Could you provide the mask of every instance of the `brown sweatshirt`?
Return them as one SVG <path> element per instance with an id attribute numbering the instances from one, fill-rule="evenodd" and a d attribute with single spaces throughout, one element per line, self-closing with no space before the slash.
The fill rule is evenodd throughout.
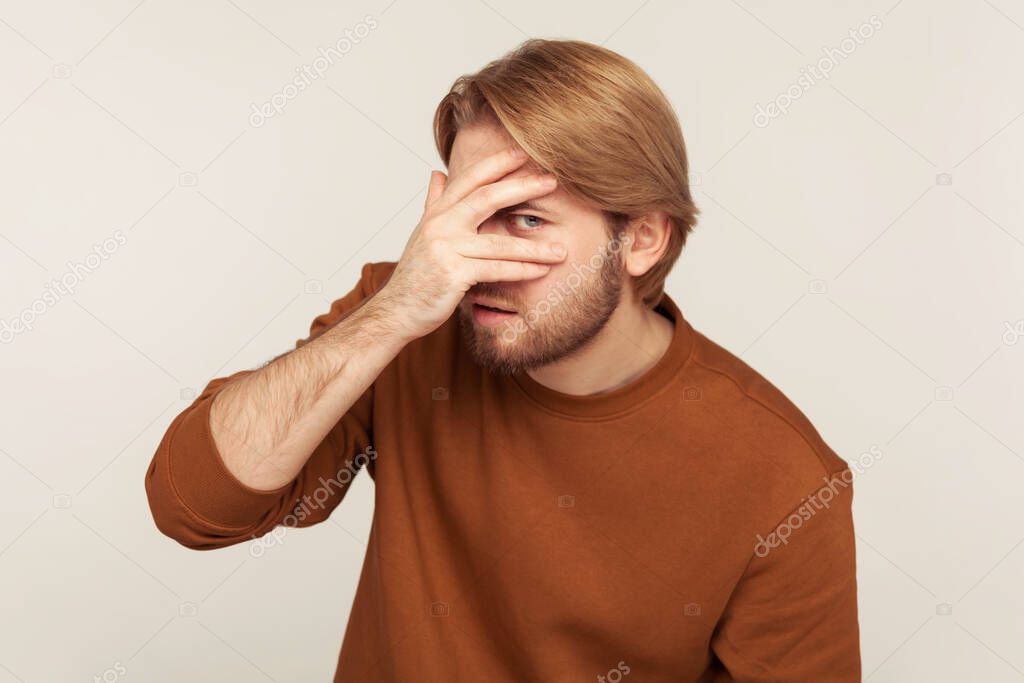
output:
<path id="1" fill-rule="evenodd" d="M 601 394 L 577 397 L 549 389 L 525 375 L 493 376 L 475 364 L 460 341 L 457 314 L 436 331 L 406 346 L 330 432 L 292 483 L 271 492 L 252 490 L 230 474 L 216 450 L 209 424 L 211 402 L 226 381 L 247 371 L 211 381 L 198 398 L 169 425 L 145 477 L 154 522 L 162 532 L 192 549 L 218 548 L 260 537 L 278 526 L 305 526 L 322 522 L 339 503 L 357 470 L 366 468 L 375 483 L 375 510 L 369 542 L 334 681 L 473 682 L 571 681 L 840 683 L 861 680 L 850 471 L 804 416 L 781 392 L 747 365 L 694 329 L 666 294 L 658 308 L 674 321 L 674 336 L 666 355 L 634 382 Z M 395 263 L 366 263 L 357 286 L 313 321 L 307 343 L 384 285 Z"/>

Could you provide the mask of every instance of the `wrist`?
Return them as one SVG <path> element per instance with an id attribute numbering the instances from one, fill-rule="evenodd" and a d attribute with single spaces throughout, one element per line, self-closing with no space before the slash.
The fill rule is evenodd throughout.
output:
<path id="1" fill-rule="evenodd" d="M 385 288 L 380 291 L 367 301 L 362 311 L 366 326 L 380 342 L 396 347 L 396 351 L 424 335 L 416 324 L 414 315 L 410 313 L 410 308 Z"/>
<path id="2" fill-rule="evenodd" d="M 377 349 L 394 356 L 410 342 L 418 337 L 406 323 L 399 310 L 387 297 L 378 293 L 368 299 L 347 318 L 329 332 L 354 341 L 357 347 L 365 349 Z"/>

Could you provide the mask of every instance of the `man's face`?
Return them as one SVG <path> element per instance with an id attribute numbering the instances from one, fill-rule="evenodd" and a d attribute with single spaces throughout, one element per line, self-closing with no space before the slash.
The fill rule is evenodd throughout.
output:
<path id="1" fill-rule="evenodd" d="M 587 206 L 560 188 L 531 202 L 529 208 L 516 209 L 514 213 L 499 212 L 479 226 L 478 232 L 507 235 L 547 243 L 558 242 L 566 246 L 567 257 L 541 278 L 514 282 L 479 283 L 471 287 L 459 306 L 460 323 L 467 346 L 478 363 L 493 372 L 508 374 L 542 366 L 563 358 L 585 345 L 603 328 L 620 302 L 624 285 L 623 244 L 611 238 L 604 215 L 600 210 Z M 481 123 L 460 130 L 455 139 L 449 166 L 450 177 L 456 175 L 475 161 L 514 144 L 501 127 L 488 123 Z M 513 314 L 496 314 L 472 303 L 473 296 L 482 297 Z M 531 161 L 506 176 L 510 178 L 541 172 Z"/>

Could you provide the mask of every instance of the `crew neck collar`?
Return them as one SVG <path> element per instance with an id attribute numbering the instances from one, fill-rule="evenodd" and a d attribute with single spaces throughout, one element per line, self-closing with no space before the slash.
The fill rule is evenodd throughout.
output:
<path id="1" fill-rule="evenodd" d="M 597 419 L 613 417 L 631 411 L 646 400 L 659 392 L 672 381 L 689 359 L 694 345 L 694 331 L 668 293 L 664 293 L 655 308 L 667 313 L 673 323 L 673 335 L 668 347 L 660 359 L 643 373 L 626 384 L 609 391 L 586 395 L 577 395 L 561 392 L 542 385 L 525 372 L 516 373 L 512 378 L 514 384 L 532 401 L 547 410 L 564 416 L 583 419 Z"/>

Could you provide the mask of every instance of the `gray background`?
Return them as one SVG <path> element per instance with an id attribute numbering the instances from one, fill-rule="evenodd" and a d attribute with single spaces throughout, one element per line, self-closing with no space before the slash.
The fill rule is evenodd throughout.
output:
<path id="1" fill-rule="evenodd" d="M 0 2 L 0 320 L 33 319 L 32 329 L 6 336 L 0 350 L 3 390 L 0 456 L 1 683 L 53 681 L 330 680 L 362 560 L 372 512 L 372 487 L 364 475 L 329 522 L 265 543 L 202 553 L 185 550 L 155 531 L 145 501 L 143 473 L 166 426 L 210 378 L 260 364 L 306 335 L 310 321 L 354 285 L 363 262 L 396 259 L 420 214 L 430 168 L 440 168 L 429 132 L 434 106 L 457 75 L 477 69 L 527 37 L 571 37 L 602 43 L 640 63 L 665 90 L 683 122 L 702 219 L 667 287 L 695 327 L 748 361 L 793 399 L 836 451 L 851 461 L 875 447 L 882 454 L 857 478 L 855 499 L 864 672 L 867 681 L 1024 681 L 1024 461 L 1024 241 L 1021 158 L 1024 147 L 1024 3 L 1013 0 L 772 3 L 765 0 L 617 3 L 463 0 L 441 3 L 112 0 L 103 2 Z M 259 127 L 250 120 L 251 107 L 269 101 L 306 65 L 369 17 L 375 25 L 317 80 Z M 881 27 L 836 63 L 829 77 L 801 87 L 801 74 L 874 16 Z M 787 112 L 758 126 L 754 112 L 797 87 Z M 45 302 L 48 281 L 76 278 L 75 291 Z M 74 268 L 106 240 L 114 245 L 89 272 Z"/>

